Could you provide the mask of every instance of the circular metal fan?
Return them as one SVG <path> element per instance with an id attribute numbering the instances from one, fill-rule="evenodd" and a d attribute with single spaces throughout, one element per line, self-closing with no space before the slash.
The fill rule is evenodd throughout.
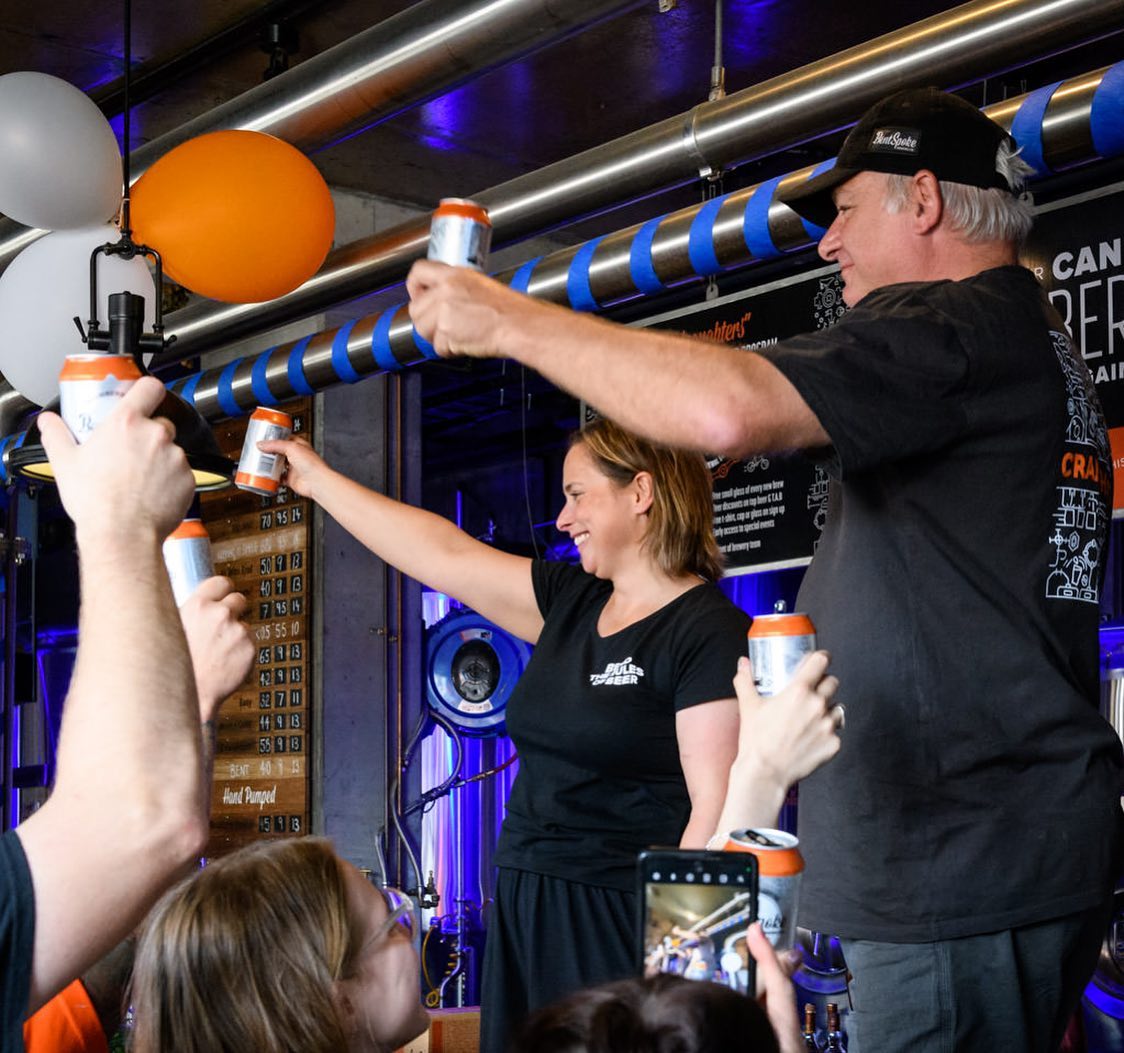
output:
<path id="1" fill-rule="evenodd" d="M 427 702 L 432 709 L 451 722 L 463 733 L 477 737 L 503 734 L 505 709 L 512 690 L 530 658 L 532 648 L 473 611 L 462 609 L 453 611 L 428 630 L 426 644 L 426 668 Z"/>

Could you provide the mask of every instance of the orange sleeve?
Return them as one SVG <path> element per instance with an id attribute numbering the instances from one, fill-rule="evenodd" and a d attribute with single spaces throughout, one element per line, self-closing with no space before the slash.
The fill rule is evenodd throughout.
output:
<path id="1" fill-rule="evenodd" d="M 108 1053 L 108 1042 L 90 998 L 81 980 L 75 980 L 67 987 L 26 1020 L 23 1026 L 23 1036 L 27 1053 Z"/>

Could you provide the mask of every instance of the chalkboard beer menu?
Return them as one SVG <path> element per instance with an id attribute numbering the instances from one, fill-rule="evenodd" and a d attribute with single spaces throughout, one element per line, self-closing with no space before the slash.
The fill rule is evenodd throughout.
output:
<path id="1" fill-rule="evenodd" d="M 276 497 L 264 497 L 233 488 L 201 496 L 203 519 L 211 538 L 215 573 L 229 577 L 249 601 L 247 619 L 257 644 L 256 661 L 249 679 L 224 703 L 218 720 L 212 795 L 211 835 L 206 854 L 215 857 L 261 838 L 308 833 L 309 818 L 310 636 L 308 629 L 311 621 L 309 575 L 311 503 L 283 487 Z M 249 419 L 245 417 L 217 424 L 214 433 L 224 453 L 237 461 Z M 278 407 L 293 416 L 294 434 L 311 434 L 312 401 L 303 399 Z"/>

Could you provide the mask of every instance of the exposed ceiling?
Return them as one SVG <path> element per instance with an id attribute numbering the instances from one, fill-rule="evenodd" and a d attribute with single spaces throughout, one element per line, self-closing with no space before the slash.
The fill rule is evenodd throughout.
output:
<path id="1" fill-rule="evenodd" d="M 694 107 L 707 98 L 714 56 L 715 8 L 714 0 L 683 0 L 666 12 L 654 0 L 514 63 L 489 71 L 452 92 L 316 152 L 313 159 L 331 185 L 427 209 L 444 196 L 467 196 Z M 411 6 L 404 0 L 198 0 L 132 0 L 134 146 L 151 140 L 260 84 L 272 61 L 296 65 Z M 851 5 L 825 0 L 724 0 L 724 59 L 727 89 L 733 92 L 956 6 L 943 0 L 871 0 Z M 120 128 L 124 0 L 6 0 L 0 7 L 0 71 L 33 70 L 56 75 L 88 91 Z M 499 364 L 426 366 L 427 448 L 434 463 L 455 458 L 471 436 L 501 451 L 520 447 L 525 422 L 534 449 L 573 419 L 573 404 L 554 395 L 541 381 Z M 1124 58 L 1124 44 L 1119 33 L 1066 54 L 988 77 L 967 90 L 977 103 L 992 101 Z M 563 235 L 571 240 L 622 227 L 641 218 L 698 201 L 698 189 L 686 187 L 606 217 L 586 220 Z M 739 169 L 733 185 L 742 185 L 831 154 L 835 144 L 829 140 Z M 293 46 L 288 56 L 262 45 L 272 34 Z"/>

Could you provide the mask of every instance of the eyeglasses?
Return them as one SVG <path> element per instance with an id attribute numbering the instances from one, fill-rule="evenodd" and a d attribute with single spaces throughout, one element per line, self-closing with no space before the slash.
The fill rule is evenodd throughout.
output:
<path id="1" fill-rule="evenodd" d="M 391 886 L 375 886 L 383 898 L 388 911 L 388 915 L 368 940 L 368 944 L 380 941 L 399 927 L 409 940 L 414 938 L 414 903 L 407 894 Z"/>

